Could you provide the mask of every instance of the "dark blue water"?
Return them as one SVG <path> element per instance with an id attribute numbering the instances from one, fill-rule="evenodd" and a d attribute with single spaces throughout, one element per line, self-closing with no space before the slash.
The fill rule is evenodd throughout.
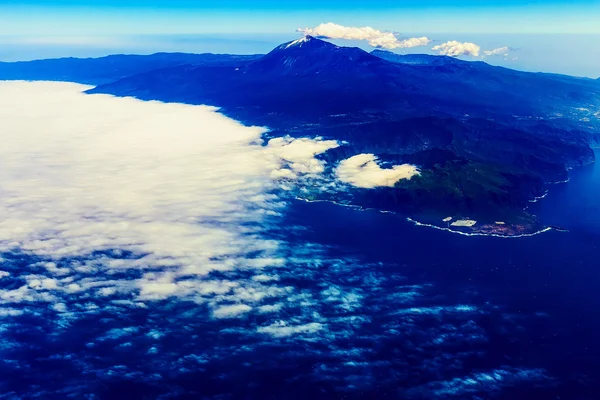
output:
<path id="1" fill-rule="evenodd" d="M 351 209 L 328 203 L 292 202 L 274 236 L 289 244 L 281 250 L 286 262 L 284 266 L 214 272 L 201 280 L 237 282 L 241 290 L 233 294 L 254 308 L 238 318 L 214 319 L 209 303 L 233 292 L 225 291 L 199 303 L 178 295 L 140 305 L 135 295 L 114 293 L 98 299 L 92 289 L 65 297 L 65 308 L 76 311 L 65 314 L 51 299 L 6 297 L 6 291 L 20 290 L 29 274 L 45 274 L 32 257 L 17 253 L 2 254 L 2 268 L 12 274 L 2 279 L 1 301 L 12 304 L 0 322 L 0 399 L 307 399 L 597 399 L 600 392 L 600 295 L 599 247 L 600 232 L 600 168 L 593 166 L 573 172 L 570 183 L 552 186 L 548 197 L 530 208 L 546 222 L 567 228 L 568 232 L 554 231 L 528 238 L 469 237 L 414 225 L 397 215 Z M 142 275 L 136 271 L 107 271 L 75 277 L 81 285 L 108 277 L 114 281 L 133 282 Z M 124 253 L 105 253 L 90 258 L 125 257 Z M 69 268 L 73 260 L 56 261 L 58 268 Z M 271 293 L 255 302 L 247 299 L 257 294 Z M 265 283 L 265 275 L 275 280 Z"/>
<path id="2" fill-rule="evenodd" d="M 463 364 L 459 375 L 496 366 L 506 366 L 544 369 L 549 379 L 545 382 L 521 382 L 485 396 L 507 399 L 528 398 L 594 399 L 600 397 L 600 348 L 597 343 L 600 336 L 600 295 L 600 251 L 600 167 L 593 165 L 573 172 L 569 184 L 549 185 L 550 193 L 545 199 L 531 206 L 530 210 L 538 215 L 544 222 L 566 228 L 568 233 L 554 231 L 527 238 L 508 239 L 487 237 L 467 237 L 408 224 L 399 216 L 351 210 L 329 204 L 295 204 L 294 216 L 310 228 L 313 240 L 332 245 L 335 249 L 359 253 L 364 260 L 397 266 L 410 282 L 430 282 L 443 301 L 465 302 L 492 309 L 486 311 L 486 315 L 475 318 L 477 324 L 485 331 L 486 343 L 478 347 L 481 357 L 473 357 Z M 457 394 L 459 398 L 471 398 L 467 393 Z M 458 346 L 468 348 L 468 340 Z"/>

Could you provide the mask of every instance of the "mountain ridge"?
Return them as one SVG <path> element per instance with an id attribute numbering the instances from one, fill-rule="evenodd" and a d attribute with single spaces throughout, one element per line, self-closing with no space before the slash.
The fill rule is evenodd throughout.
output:
<path id="1" fill-rule="evenodd" d="M 387 50 L 375 49 L 369 53 L 388 61 L 401 64 L 416 65 L 434 65 L 438 66 L 449 65 L 458 65 L 467 67 L 472 66 L 483 66 L 487 68 L 514 72 L 516 73 L 531 74 L 543 76 L 561 77 L 569 79 L 593 82 L 600 79 L 578 76 L 548 72 L 532 71 L 523 71 L 503 66 L 490 64 L 482 60 L 465 60 L 455 57 L 443 55 L 418 53 L 412 54 L 399 54 Z"/>
<path id="2" fill-rule="evenodd" d="M 289 47 L 294 41 L 282 44 L 266 55 L 240 66 L 238 70 L 225 76 L 218 74 L 213 79 L 227 79 L 231 84 L 217 85 L 208 81 L 202 84 L 196 97 L 186 94 L 172 97 L 184 102 L 202 102 L 203 91 L 217 92 L 226 86 L 233 90 L 252 87 L 263 92 L 273 91 L 268 95 L 278 97 L 283 105 L 286 101 L 278 87 L 297 91 L 296 95 L 308 99 L 307 91 L 324 96 L 346 95 L 338 101 L 353 104 L 340 107 L 325 103 L 320 117 L 325 118 L 330 114 L 341 114 L 347 106 L 347 112 L 358 112 L 368 116 L 375 110 L 388 114 L 408 116 L 436 113 L 459 118 L 465 115 L 487 118 L 491 115 L 503 118 L 531 115 L 541 118 L 555 118 L 559 115 L 578 114 L 582 104 L 598 102 L 600 87 L 597 82 L 552 75 L 540 75 L 463 61 L 452 61 L 452 66 L 435 67 L 397 63 L 385 60 L 357 48 L 342 47 L 311 37 L 306 46 Z M 283 112 L 276 103 L 266 104 L 260 101 L 259 94 L 244 90 L 248 103 L 235 105 L 244 108 L 252 99 L 256 100 L 255 105 L 267 112 Z M 95 90 L 125 90 L 133 93 L 136 88 L 124 88 L 136 78 L 129 77 L 102 87 Z M 175 69 L 171 75 L 163 69 L 158 75 L 163 79 L 182 78 Z M 205 69 L 201 74 L 209 77 L 215 70 Z M 449 60 L 438 56 L 429 56 L 433 60 Z M 211 95 L 204 101 L 220 101 Z M 230 98 L 221 105 L 233 105 Z M 586 129 L 584 123 L 578 123 L 578 129 Z M 192 75 L 188 77 L 191 83 L 197 78 Z M 169 94 L 162 90 L 161 95 Z"/>
<path id="3" fill-rule="evenodd" d="M 173 53 L 159 52 L 148 55 L 126 54 L 116 54 L 95 58 L 85 58 L 67 57 L 41 60 L 8 62 L 0 62 L 0 79 L 17 80 L 61 80 L 93 85 L 106 84 L 132 75 L 180 65 L 203 65 L 207 66 L 226 65 L 242 65 L 263 56 L 261 55 L 237 55 L 206 53 L 199 54 L 187 53 Z"/>
<path id="4" fill-rule="evenodd" d="M 12 80 L 16 79 L 33 80 L 46 79 L 53 80 L 53 72 L 74 82 L 88 84 L 99 84 L 125 77 L 124 74 L 112 75 L 108 74 L 102 78 L 102 82 L 82 76 L 74 71 L 73 63 L 78 64 L 79 68 L 83 62 L 85 68 L 102 69 L 105 62 L 111 60 L 123 62 L 129 59 L 146 59 L 137 70 L 133 67 L 126 71 L 130 75 L 164 68 L 168 65 L 151 65 L 161 58 L 169 62 L 171 66 L 189 64 L 211 64 L 210 58 L 221 59 L 224 64 L 233 65 L 237 64 L 241 65 L 257 60 L 267 54 L 257 54 L 239 55 L 223 53 L 196 53 L 174 52 L 157 52 L 150 54 L 136 54 L 126 53 L 114 54 L 98 57 L 65 57 L 24 61 L 0 61 L 0 79 Z M 497 66 L 480 61 L 470 61 L 442 55 L 416 54 L 399 54 L 386 50 L 376 49 L 368 53 L 377 57 L 386 59 L 386 55 L 393 57 L 402 57 L 406 60 L 412 57 L 426 57 L 432 60 L 453 60 L 464 65 L 480 63 L 493 67 L 502 68 L 513 71 L 518 71 L 510 68 Z M 529 72 L 519 71 L 525 73 L 568 77 L 574 79 L 580 79 L 592 81 L 600 81 L 600 77 L 596 79 L 544 72 Z M 316 37 L 308 36 L 312 39 L 328 43 Z M 282 44 L 278 47 L 300 40 L 300 39 Z"/>

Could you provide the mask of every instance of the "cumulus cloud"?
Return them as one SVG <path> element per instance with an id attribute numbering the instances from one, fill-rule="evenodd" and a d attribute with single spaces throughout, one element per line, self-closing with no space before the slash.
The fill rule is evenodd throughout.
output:
<path id="1" fill-rule="evenodd" d="M 281 303 L 277 303 L 279 304 L 266 305 L 260 306 L 258 309 L 259 313 L 274 313 L 278 312 L 283 308 L 283 304 Z"/>
<path id="2" fill-rule="evenodd" d="M 497 55 L 504 56 L 508 56 L 509 51 L 510 51 L 509 47 L 505 46 L 503 47 L 502 47 L 490 50 L 485 50 L 484 53 L 487 56 L 493 56 Z"/>
<path id="3" fill-rule="evenodd" d="M 234 318 L 239 317 L 248 312 L 253 308 L 245 304 L 235 304 L 233 305 L 229 305 L 221 306 L 213 310 L 213 316 L 218 319 L 227 318 Z"/>
<path id="4" fill-rule="evenodd" d="M 371 47 L 390 49 L 403 48 L 408 48 L 427 45 L 430 41 L 428 37 L 423 37 L 403 39 L 399 39 L 393 32 L 377 30 L 371 27 L 349 27 L 336 24 L 330 22 L 324 23 L 312 28 L 299 28 L 297 31 L 303 34 L 332 39 L 363 40 L 367 41 Z"/>
<path id="5" fill-rule="evenodd" d="M 475 57 L 479 56 L 481 48 L 477 45 L 473 43 L 467 42 L 449 41 L 435 46 L 431 49 L 439 53 L 439 54 L 453 57 L 467 55 L 473 56 Z"/>
<path id="6" fill-rule="evenodd" d="M 400 39 L 399 46 L 393 47 L 391 48 L 408 48 L 426 46 L 432 41 L 427 37 L 412 37 L 414 38 L 409 38 L 401 40 Z"/>
<path id="7" fill-rule="evenodd" d="M 336 175 L 341 181 L 362 188 L 372 188 L 385 186 L 392 187 L 400 180 L 405 179 L 410 179 L 414 176 L 419 174 L 419 170 L 416 166 L 408 164 L 404 164 L 385 169 L 380 167 L 377 162 L 377 157 L 372 154 L 360 154 L 341 161 L 336 169 Z"/>
<path id="8" fill-rule="evenodd" d="M 266 148 L 266 152 L 273 158 L 273 162 L 277 167 L 271 171 L 271 177 L 277 179 L 283 178 L 294 179 L 300 175 L 307 174 L 313 175 L 322 173 L 325 169 L 325 163 L 315 158 L 316 155 L 321 154 L 330 149 L 337 148 L 340 144 L 334 140 L 324 140 L 318 137 L 313 139 L 309 138 L 294 138 L 287 136 L 270 139 Z"/>

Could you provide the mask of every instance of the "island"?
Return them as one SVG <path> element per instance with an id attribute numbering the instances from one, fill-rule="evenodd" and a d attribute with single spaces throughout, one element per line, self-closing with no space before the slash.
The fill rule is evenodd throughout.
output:
<path id="1" fill-rule="evenodd" d="M 528 204 L 546 193 L 548 183 L 568 180 L 569 170 L 595 162 L 590 143 L 598 143 L 600 120 L 600 81 L 550 74 L 521 72 L 478 62 L 468 62 L 445 56 L 401 55 L 379 50 L 369 53 L 357 48 L 338 46 L 308 35 L 298 40 L 282 44 L 263 56 L 162 54 L 144 56 L 112 56 L 108 58 L 45 60 L 28 63 L 0 63 L 0 79 L 40 79 L 67 80 L 95 85 L 88 93 L 135 97 L 140 99 L 216 106 L 225 114 L 245 124 L 267 127 L 264 146 L 274 139 L 282 139 L 287 146 L 296 140 L 336 143 L 314 153 L 313 170 L 294 165 L 274 171 L 271 177 L 289 187 L 290 196 L 399 213 L 421 224 L 462 233 L 519 236 L 545 231 L 548 227 L 527 211 Z"/>

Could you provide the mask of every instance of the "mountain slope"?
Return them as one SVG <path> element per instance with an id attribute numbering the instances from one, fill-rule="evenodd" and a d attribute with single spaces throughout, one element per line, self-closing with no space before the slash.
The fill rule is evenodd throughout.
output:
<path id="1" fill-rule="evenodd" d="M 209 103 L 238 110 L 233 116 L 244 117 L 250 107 L 263 114 L 274 113 L 296 123 L 305 123 L 317 118 L 323 120 L 339 114 L 353 114 L 360 119 L 383 115 L 394 118 L 432 115 L 460 118 L 466 116 L 484 118 L 507 119 L 536 117 L 543 119 L 567 117 L 571 128 L 585 129 L 597 122 L 597 117 L 581 123 L 588 115 L 582 108 L 600 109 L 600 84 L 593 80 L 546 74 L 537 74 L 515 71 L 478 62 L 468 62 L 440 56 L 399 56 L 386 52 L 367 53 L 357 48 L 339 47 L 311 36 L 300 40 L 283 44 L 261 58 L 242 66 L 228 70 L 202 66 L 165 69 L 140 76 L 132 76 L 108 85 L 99 86 L 94 91 L 180 101 L 194 103 Z M 162 87 L 151 84 L 152 80 L 180 81 L 187 88 L 194 86 L 194 90 L 183 90 L 179 87 Z M 377 56 L 382 54 L 391 59 L 408 57 L 409 63 L 390 62 Z M 238 96 L 229 96 L 234 91 Z"/>
<path id="2" fill-rule="evenodd" d="M 316 119 L 328 118 L 332 115 L 352 113 L 364 115 L 387 112 L 391 109 L 405 110 L 405 114 L 419 112 L 411 102 L 416 96 L 411 93 L 411 79 L 405 79 L 406 73 L 395 65 L 356 48 L 338 47 L 326 42 L 309 37 L 300 42 L 291 42 L 280 46 L 258 60 L 238 68 L 219 68 L 199 66 L 183 66 L 159 70 L 130 77 L 93 89 L 90 93 L 104 92 L 122 95 L 131 95 L 146 99 L 158 99 L 181 102 L 214 104 L 225 108 L 238 118 L 246 118 L 249 113 L 258 118 L 262 115 L 276 114 L 289 123 L 308 123 Z"/>
<path id="3" fill-rule="evenodd" d="M 370 54 L 385 60 L 396 63 L 414 65 L 418 65 L 449 66 L 453 65 L 463 67 L 467 67 L 472 64 L 486 64 L 482 62 L 471 62 L 452 57 L 440 55 L 416 54 L 398 54 L 390 51 L 377 49 L 371 52 Z"/>
<path id="4" fill-rule="evenodd" d="M 411 65 L 423 74 L 428 76 L 433 87 L 445 87 L 449 92 L 476 99 L 480 105 L 495 105 L 496 110 L 501 110 L 504 115 L 522 117 L 529 116 L 554 119 L 565 116 L 574 122 L 588 117 L 593 114 L 582 109 L 591 106 L 592 111 L 599 109 L 600 82 L 587 78 L 580 78 L 557 74 L 524 72 L 497 66 L 493 66 L 481 61 L 465 61 L 451 57 L 420 54 L 401 55 L 387 51 L 375 50 L 371 54 L 402 66 Z M 587 124 L 576 123 L 575 125 L 584 129 Z M 597 118 L 592 118 L 590 122 L 598 124 Z M 443 97 L 449 95 L 440 91 L 439 95 Z M 486 109 L 492 111 L 491 107 Z"/>
<path id="5" fill-rule="evenodd" d="M 95 85 L 112 82 L 125 77 L 154 70 L 178 65 L 231 66 L 239 66 L 261 57 L 254 55 L 245 56 L 212 54 L 162 53 L 157 53 L 150 55 L 113 55 L 97 58 L 65 58 L 19 62 L 0 62 L 0 79 L 11 80 L 40 80 L 71 81 L 79 83 Z"/>
<path id="6" fill-rule="evenodd" d="M 321 136 L 349 143 L 323 155 L 330 166 L 356 154 L 373 153 L 389 164 L 417 163 L 422 169 L 422 176 L 411 183 L 392 188 L 355 193 L 352 202 L 366 206 L 407 211 L 414 215 L 452 211 L 471 216 L 532 221 L 522 210 L 529 199 L 542 194 L 544 181 L 564 180 L 567 176 L 567 168 L 592 162 L 594 157 L 587 141 L 587 133 L 578 129 L 582 121 L 565 117 L 557 127 L 556 113 L 599 100 L 600 88 L 594 81 L 559 76 L 524 73 L 491 66 L 484 63 L 470 63 L 446 57 L 427 56 L 411 57 L 408 63 L 391 62 L 359 49 L 340 47 L 309 36 L 277 47 L 263 57 L 240 67 L 178 66 L 136 75 L 92 89 L 89 93 L 107 93 L 153 99 L 220 106 L 226 114 L 248 123 L 270 126 L 272 135 Z"/>
<path id="7" fill-rule="evenodd" d="M 250 73 L 263 73 L 287 75 L 307 75 L 315 73 L 326 73 L 335 71 L 336 74 L 362 74 L 372 72 L 384 73 L 388 71 L 392 71 L 391 66 L 366 52 L 358 48 L 340 47 L 328 42 L 314 38 L 310 36 L 306 36 L 298 40 L 282 44 L 260 59 L 246 67 L 246 71 Z"/>

